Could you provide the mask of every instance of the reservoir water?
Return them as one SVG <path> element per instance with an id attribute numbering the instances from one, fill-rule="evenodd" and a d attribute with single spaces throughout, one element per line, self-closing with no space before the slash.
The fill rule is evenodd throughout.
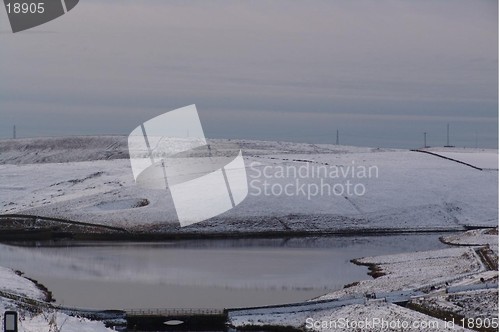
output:
<path id="1" fill-rule="evenodd" d="M 0 245 L 0 265 L 25 272 L 26 277 L 38 280 L 52 292 L 58 304 L 74 307 L 104 309 L 162 308 L 227 308 L 296 302 L 310 299 L 342 287 L 346 284 L 371 277 L 367 275 L 368 268 L 350 263 L 352 258 L 437 249 L 447 247 L 438 240 L 442 233 L 376 236 L 361 236 L 289 238 L 283 239 L 239 239 L 187 240 L 152 243 L 99 242 L 39 243 L 29 246 Z"/>

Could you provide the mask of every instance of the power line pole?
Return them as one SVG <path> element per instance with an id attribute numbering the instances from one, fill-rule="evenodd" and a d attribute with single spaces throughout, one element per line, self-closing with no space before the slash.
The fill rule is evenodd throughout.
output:
<path id="1" fill-rule="evenodd" d="M 427 148 L 428 147 L 426 141 L 427 141 L 426 136 L 427 136 L 427 132 L 424 132 L 424 148 Z"/>
<path id="2" fill-rule="evenodd" d="M 445 147 L 454 147 L 450 145 L 450 125 L 448 122 L 447 127 L 447 142 Z"/>
<path id="3" fill-rule="evenodd" d="M 339 145 L 339 131 L 337 128 L 336 135 L 336 145 Z"/>
<path id="4" fill-rule="evenodd" d="M 16 127 L 14 124 L 13 129 L 13 139 L 16 139 Z"/>

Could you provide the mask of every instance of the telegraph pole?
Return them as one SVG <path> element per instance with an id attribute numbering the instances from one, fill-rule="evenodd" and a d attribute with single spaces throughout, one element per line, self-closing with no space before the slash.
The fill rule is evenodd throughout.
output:
<path id="1" fill-rule="evenodd" d="M 16 127 L 14 124 L 13 129 L 13 139 L 16 139 Z"/>
<path id="2" fill-rule="evenodd" d="M 427 140 L 426 141 L 427 132 L 424 132 L 424 148 L 427 148 L 428 147 L 426 142 Z"/>
<path id="3" fill-rule="evenodd" d="M 339 145 L 339 131 L 337 128 L 336 135 L 336 145 Z"/>
<path id="4" fill-rule="evenodd" d="M 447 127 L 447 141 L 445 147 L 455 147 L 451 145 L 450 144 L 450 125 L 448 122 Z"/>

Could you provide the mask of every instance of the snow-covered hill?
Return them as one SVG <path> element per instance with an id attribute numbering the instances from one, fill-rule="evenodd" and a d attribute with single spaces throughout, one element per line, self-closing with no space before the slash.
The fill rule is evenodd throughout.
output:
<path id="1" fill-rule="evenodd" d="M 0 267 L 0 312 L 4 313 L 6 310 L 14 310 L 19 314 L 18 327 L 18 332 L 47 331 L 88 332 L 108 332 L 113 330 L 106 327 L 102 322 L 95 321 L 91 321 L 85 318 L 69 316 L 56 308 L 51 306 L 49 302 L 44 302 L 46 298 L 46 294 L 32 281 L 23 277 L 19 272 L 15 272 L 4 267 Z M 0 327 L 3 331 L 3 324 L 0 323 Z"/>
<path id="2" fill-rule="evenodd" d="M 51 137 L 34 139 L 30 138 L 18 139 L 0 140 L 0 164 L 24 164 L 57 163 L 99 160 L 122 159 L 128 158 L 127 139 L 123 136 L 78 136 L 74 137 Z"/>
<path id="3" fill-rule="evenodd" d="M 493 226 L 498 225 L 498 170 L 479 170 L 431 155 L 405 150 L 388 150 L 344 146 L 233 140 L 243 151 L 249 184 L 249 194 L 243 202 L 228 212 L 206 221 L 182 229 L 191 232 L 223 232 L 300 230 L 351 230 L 382 229 L 405 230 L 458 229 L 464 225 Z M 8 140 L 0 141 L 0 214 L 18 213 L 61 218 L 152 231 L 169 231 L 179 228 L 175 211 L 169 191 L 144 189 L 135 185 L 128 156 L 126 137 L 107 136 Z M 477 150 L 466 153 L 468 162 L 476 160 L 492 165 L 492 158 L 498 159 L 498 150 Z M 340 189 L 347 190 L 349 180 L 352 189 L 358 184 L 358 192 L 338 194 Z M 320 190 L 336 186 L 334 191 Z"/>

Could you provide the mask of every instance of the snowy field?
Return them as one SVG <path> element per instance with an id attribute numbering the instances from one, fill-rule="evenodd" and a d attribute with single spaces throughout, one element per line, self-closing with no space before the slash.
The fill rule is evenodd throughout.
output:
<path id="1" fill-rule="evenodd" d="M 300 306 L 272 307 L 254 310 L 232 311 L 229 315 L 231 325 L 237 327 L 278 326 L 312 331 L 472 331 L 462 327 L 459 323 L 451 325 L 444 320 L 437 317 L 463 317 L 491 322 L 498 319 L 498 270 L 488 270 L 476 252 L 477 247 L 462 246 L 446 249 L 361 258 L 355 260 L 359 264 L 369 265 L 372 271 L 377 273 L 376 278 L 355 283 L 310 301 L 310 305 L 321 303 L 317 310 L 303 310 Z M 494 239 L 487 234 L 475 234 L 475 241 L 490 245 L 498 242 L 498 236 Z M 410 299 L 410 306 L 404 307 L 390 303 L 402 295 Z M 436 317 L 425 314 L 414 309 L 418 307 L 433 312 Z M 338 300 L 343 305 L 334 305 Z M 334 302 L 316 302 L 330 300 Z"/>
<path id="2" fill-rule="evenodd" d="M 56 331 L 73 332 L 106 332 L 112 330 L 105 327 L 103 323 L 89 320 L 84 318 L 73 317 L 49 307 L 42 309 L 40 305 L 38 308 L 33 308 L 30 304 L 26 305 L 26 303 L 33 303 L 34 300 L 43 302 L 46 296 L 34 283 L 29 280 L 24 278 L 13 271 L 0 266 L 0 312 L 4 312 L 8 310 L 13 310 L 17 311 L 19 316 L 18 327 L 18 332 L 52 332 Z M 0 327 L 3 332 L 3 320 L 0 320 Z"/>
<path id="3" fill-rule="evenodd" d="M 484 149 L 460 148 L 429 148 L 423 150 L 435 153 L 442 156 L 467 163 L 468 164 L 481 168 L 485 170 L 499 170 L 498 150 Z"/>
<path id="4" fill-rule="evenodd" d="M 373 257 L 368 257 L 357 259 L 356 263 L 370 266 L 376 265 L 378 271 L 381 276 L 371 280 L 364 280 L 353 286 L 336 291 L 318 298 L 322 300 L 338 298 L 350 295 L 392 291 L 408 289 L 419 289 L 442 284 L 453 281 L 474 273 L 479 273 L 485 271 L 480 259 L 471 247 L 459 247 L 447 249 Z"/>
<path id="5" fill-rule="evenodd" d="M 299 312 L 291 314 L 279 314 L 239 316 L 233 318 L 230 322 L 233 326 L 242 328 L 250 326 L 254 328 L 261 326 L 278 326 L 284 328 L 291 328 L 299 330 L 312 331 L 358 332 L 373 331 L 385 332 L 388 331 L 410 331 L 415 332 L 444 331 L 473 331 L 458 327 L 450 328 L 445 325 L 445 321 L 431 317 L 426 315 L 391 303 L 381 302 L 370 302 L 363 304 L 358 304 L 337 308 L 330 310 L 322 310 L 314 312 Z M 397 324 L 393 326 L 388 324 Z"/>
<path id="6" fill-rule="evenodd" d="M 242 203 L 226 213 L 201 223 L 186 227 L 185 230 L 223 232 L 285 230 L 354 230 L 377 229 L 410 230 L 461 229 L 463 225 L 497 226 L 498 222 L 498 172 L 490 170 L 481 171 L 438 157 L 405 150 L 389 150 L 341 146 L 240 140 L 231 142 L 240 145 L 244 155 L 250 193 Z M 134 182 L 127 151 L 126 138 L 118 136 L 0 140 L 0 214 L 27 214 L 61 218 L 150 231 L 167 231 L 178 227 L 177 216 L 168 190 L 141 189 Z M 483 165 L 484 160 L 499 156 L 497 150 L 474 150 L 466 153 L 468 161 Z M 348 193 L 348 182 L 357 186 L 358 193 Z M 316 192 L 322 186 L 332 188 L 337 184 L 336 191 Z M 290 192 L 279 191 L 288 185 Z"/>
<path id="7" fill-rule="evenodd" d="M 462 233 L 451 235 L 445 236 L 442 241 L 449 244 L 459 245 L 482 246 L 487 245 L 498 255 L 499 250 L 498 235 L 498 230 L 484 229 L 477 230 L 473 230 Z"/>

